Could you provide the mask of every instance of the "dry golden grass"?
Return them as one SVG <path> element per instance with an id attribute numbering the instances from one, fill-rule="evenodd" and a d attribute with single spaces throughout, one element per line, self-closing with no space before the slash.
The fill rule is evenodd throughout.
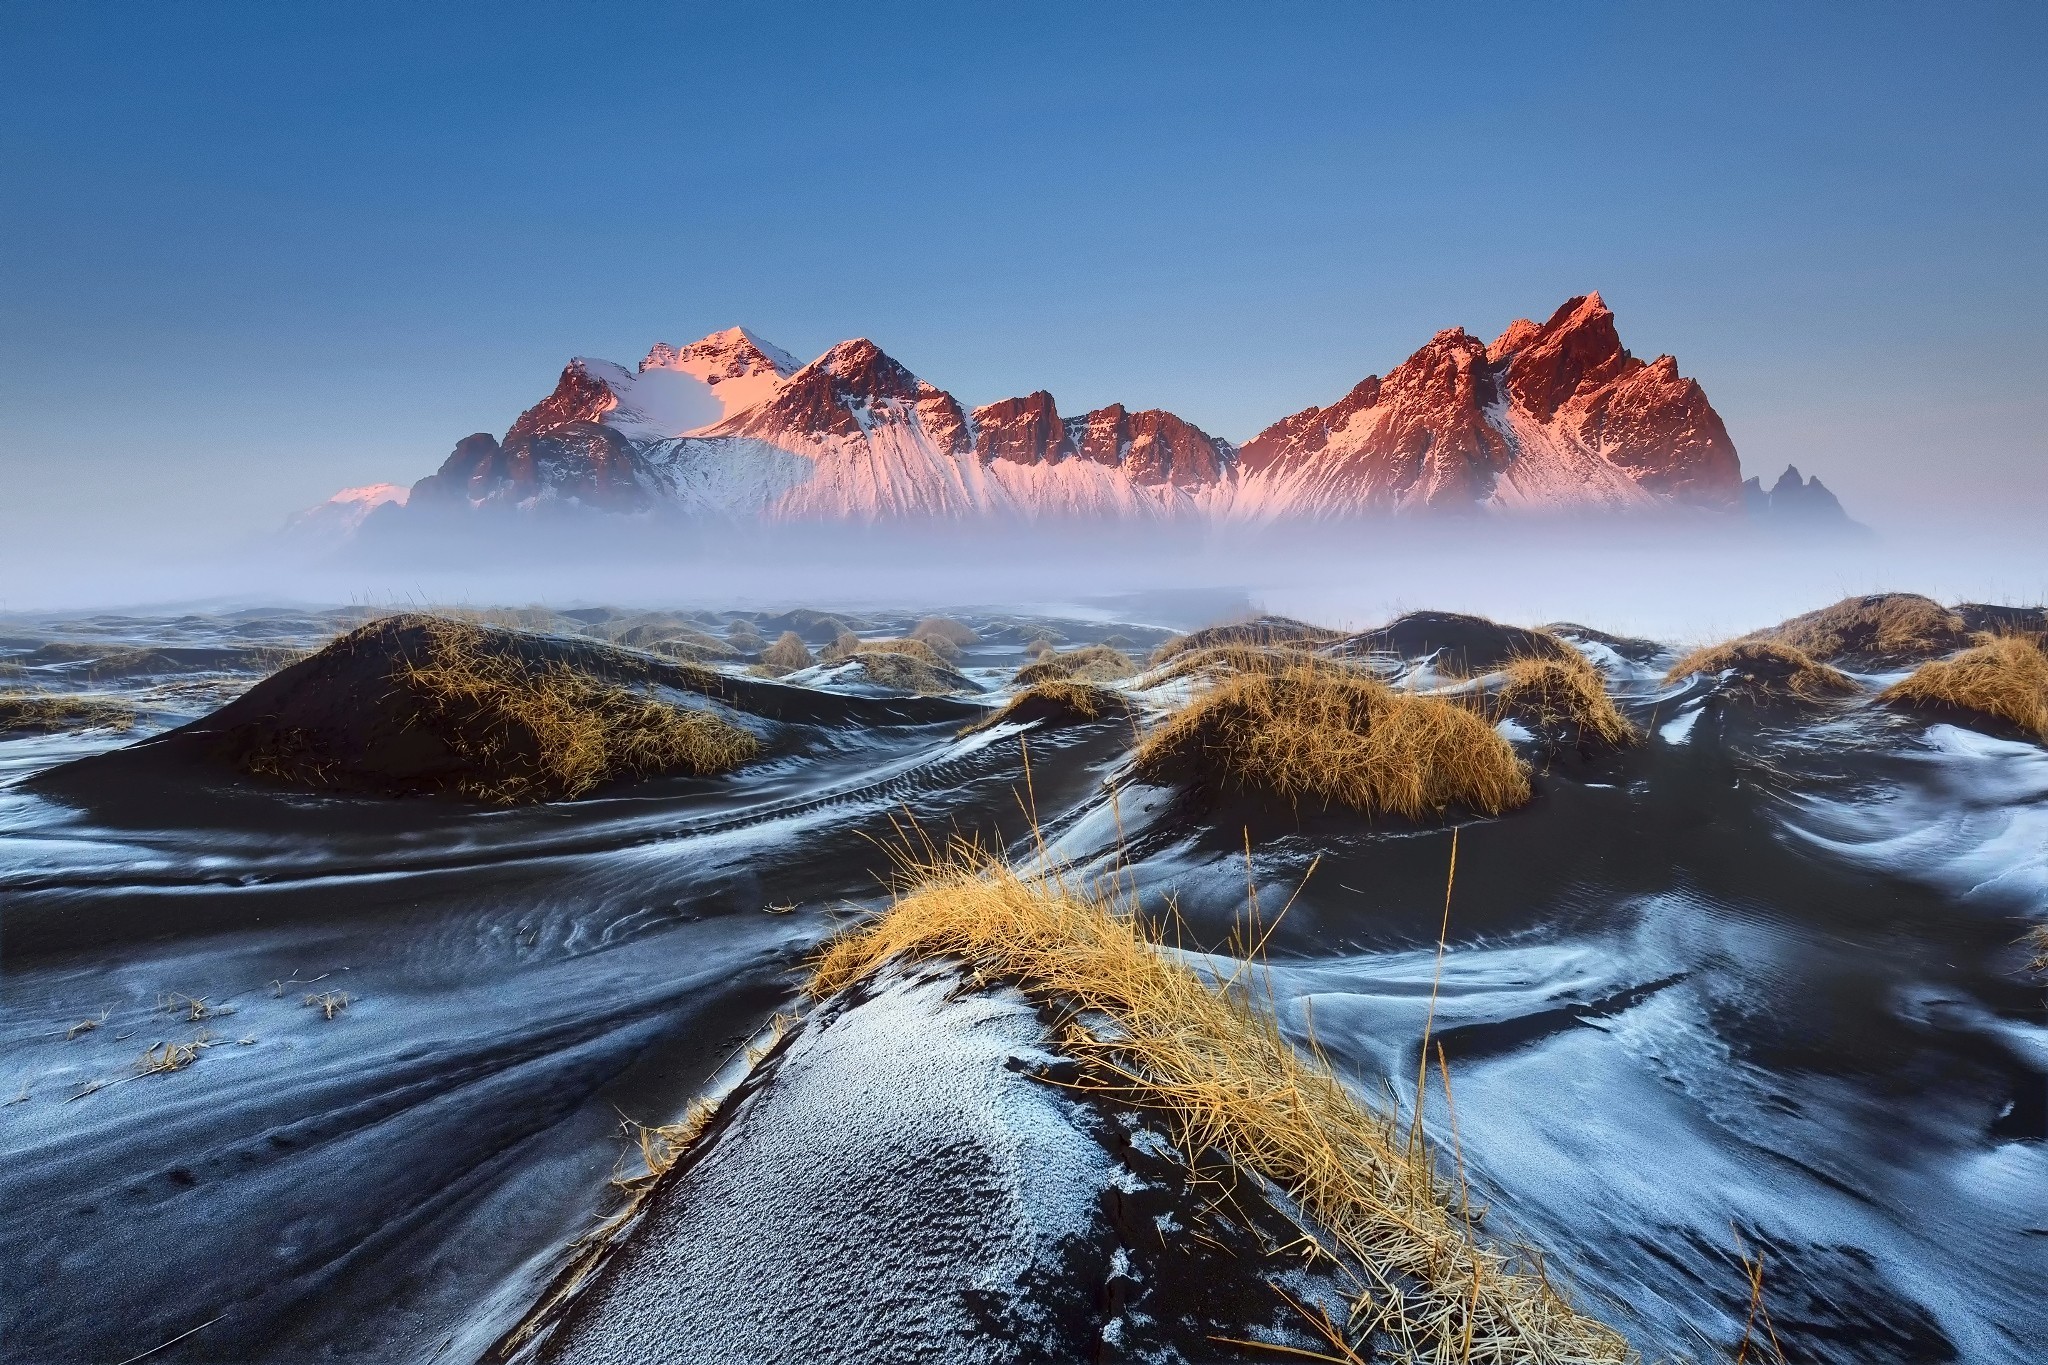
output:
<path id="1" fill-rule="evenodd" d="M 208 997 L 195 997 L 179 992 L 173 992 L 158 998 L 158 1008 L 168 1013 L 184 1016 L 188 1022 L 202 1021 L 219 1013 L 234 1013 L 233 1007 L 215 1008 Z"/>
<path id="2" fill-rule="evenodd" d="M 1055 677 L 1034 684 L 1015 694 L 1003 707 L 959 732 L 964 736 L 1010 721 L 1031 721 L 1052 723 L 1093 721 L 1109 715 L 1128 715 L 1132 709 L 1129 700 L 1118 691 L 1090 683 Z"/>
<path id="3" fill-rule="evenodd" d="M 1666 673 L 1664 682 L 1670 684 L 1692 675 L 1716 675 L 1733 670 L 1741 680 L 1734 690 L 1762 699 L 1785 698 L 1812 703 L 1830 697 L 1851 695 L 1861 690 L 1857 682 L 1830 666 L 1819 662 L 1794 646 L 1768 641 L 1740 640 L 1693 650 L 1679 659 Z"/>
<path id="4" fill-rule="evenodd" d="M 1054 652 L 1043 655 L 1035 662 L 1027 665 L 1016 674 L 1014 681 L 1026 685 L 1059 678 L 1070 678 L 1093 682 L 1109 682 L 1132 676 L 1138 671 L 1135 664 L 1125 653 L 1105 645 L 1090 645 L 1062 653 Z"/>
<path id="5" fill-rule="evenodd" d="M 2048 743 L 2048 655 L 2034 638 L 2017 635 L 1996 637 L 1951 659 L 1927 662 L 1879 695 L 1881 700 L 1905 705 L 1966 711 L 2000 718 L 2044 743 Z"/>
<path id="6" fill-rule="evenodd" d="M 927 640 L 904 638 L 864 640 L 849 633 L 839 635 L 833 644 L 818 652 L 820 661 L 833 662 L 865 654 L 895 654 L 905 656 L 934 667 L 945 667 L 949 662 Z"/>
<path id="7" fill-rule="evenodd" d="M 1262 617 L 1251 620 L 1208 627 L 1164 641 L 1154 649 L 1148 661 L 1154 669 L 1185 652 L 1222 647 L 1278 648 L 1306 650 L 1344 638 L 1340 632 L 1281 617 Z"/>
<path id="8" fill-rule="evenodd" d="M 216 1040 L 210 1032 L 202 1031 L 188 1042 L 167 1041 L 154 1045 L 143 1053 L 135 1065 L 135 1076 L 166 1074 L 181 1070 L 193 1063 L 201 1052 L 216 1045 Z"/>
<path id="9" fill-rule="evenodd" d="M 700 776 L 725 773 L 756 754 L 759 746 L 751 734 L 711 713 L 673 706 L 560 665 L 538 667 L 507 651 L 488 649 L 482 630 L 450 622 L 432 634 L 428 661 L 403 667 L 398 680 L 413 693 L 427 722 L 438 726 L 442 739 L 475 765 L 477 776 L 463 788 L 466 795 L 499 803 L 574 798 L 609 780 L 680 772 Z"/>
<path id="10" fill-rule="evenodd" d="M 2028 966 L 2035 973 L 2048 974 L 2048 925 L 2037 925 L 2030 929 L 2023 939 L 2027 946 L 2031 956 Z"/>
<path id="11" fill-rule="evenodd" d="M 855 656 L 868 681 L 887 688 L 924 695 L 944 695 L 968 689 L 962 678 L 941 664 L 935 664 L 908 652 L 891 650 L 873 651 L 863 650 Z"/>
<path id="12" fill-rule="evenodd" d="M 1525 805 L 1532 795 L 1526 773 L 1508 743 L 1477 712 L 1453 700 L 1399 692 L 1369 676 L 1333 663 L 1298 663 L 1278 671 L 1241 673 L 1202 693 L 1145 736 L 1138 749 L 1135 771 L 1144 781 L 1193 781 L 1268 793 L 1297 803 L 1305 798 L 1371 813 L 1390 813 L 1413 819 L 1436 818 L 1455 805 L 1490 815 Z"/>
<path id="13" fill-rule="evenodd" d="M 424 636 L 423 657 L 400 658 L 388 680 L 411 725 L 428 730 L 463 765 L 445 789 L 475 800 L 502 805 L 573 798 L 611 780 L 681 773 L 702 777 L 727 772 L 756 755 L 760 746 L 750 733 L 709 712 L 677 707 L 562 664 L 534 662 L 480 625 L 431 617 L 412 618 Z M 259 736 L 236 754 L 236 761 L 253 773 L 311 785 L 341 785 L 376 773 L 345 773 L 300 731 L 283 730 Z M 389 627 L 375 623 L 329 648 L 351 650 L 353 640 Z"/>
<path id="14" fill-rule="evenodd" d="M 970 625 L 954 619 L 939 617 L 928 617 L 919 621 L 911 632 L 911 638 L 926 639 L 941 639 L 957 649 L 965 648 L 979 642 L 980 636 Z"/>
<path id="15" fill-rule="evenodd" d="M 20 734 L 41 734 L 95 728 L 102 728 L 125 732 L 132 729 L 137 719 L 134 707 L 117 698 L 96 694 L 32 692 L 0 693 L 0 736 Z"/>
<path id="16" fill-rule="evenodd" d="M 1862 659 L 1875 662 L 1921 658 L 1948 653 L 1970 643 L 1964 619 L 1930 599 L 1915 594 L 1895 593 L 1849 598 L 1822 609 L 1795 617 L 1767 630 L 1755 632 L 1743 639 L 1787 645 L 1817 660 Z"/>
<path id="17" fill-rule="evenodd" d="M 1028 664 L 1018 670 L 1011 681 L 1015 684 L 1027 687 L 1043 683 L 1063 680 L 1070 676 L 1068 668 L 1051 655 L 1042 658 L 1040 662 Z"/>
<path id="18" fill-rule="evenodd" d="M 347 993 L 326 992 L 306 994 L 303 1002 L 306 1007 L 318 1008 L 322 1013 L 324 1019 L 330 1021 L 350 1005 L 350 997 Z"/>
<path id="19" fill-rule="evenodd" d="M 961 648 L 950 639 L 941 634 L 923 634 L 914 632 L 909 636 L 905 637 L 905 641 L 923 646 L 949 665 L 957 665 L 963 657 Z"/>
<path id="20" fill-rule="evenodd" d="M 1495 701 L 1504 714 L 1529 723 L 1539 733 L 1568 728 L 1576 731 L 1582 745 L 1590 739 L 1615 748 L 1626 747 L 1640 739 L 1640 731 L 1620 714 L 1606 690 L 1604 677 L 1588 660 L 1574 650 L 1570 659 L 1530 658 L 1514 660 L 1502 671 L 1504 679 Z"/>
<path id="21" fill-rule="evenodd" d="M 926 695 L 940 695 L 963 690 L 962 680 L 929 641 L 916 639 L 890 639 L 864 640 L 847 633 L 817 655 L 820 662 L 841 662 L 856 658 L 870 681 L 887 688 Z"/>
<path id="22" fill-rule="evenodd" d="M 792 672 L 811 666 L 815 661 L 811 651 L 801 637 L 792 631 L 785 631 L 773 644 L 760 651 L 760 662 L 767 669 L 777 674 Z"/>
<path id="23" fill-rule="evenodd" d="M 1264 646 L 1225 644 L 1197 648 L 1177 653 L 1136 680 L 1133 686 L 1143 691 L 1183 677 L 1240 673 L 1275 673 L 1299 666 L 1346 666 L 1325 663 L 1312 653 L 1289 646 Z"/>
<path id="24" fill-rule="evenodd" d="M 1252 1007 L 1242 990 L 1219 988 L 1158 947 L 1132 906 L 1049 879 L 1029 880 L 970 851 L 921 869 L 885 916 L 832 942 L 817 963 L 808 989 L 815 998 L 841 991 L 892 960 L 950 959 L 962 963 L 978 978 L 1013 983 L 1068 1021 L 1054 1041 L 1081 1064 L 1080 1087 L 1162 1114 L 1188 1165 L 1199 1172 L 1221 1159 L 1230 1170 L 1253 1172 L 1283 1188 L 1312 1226 L 1315 1241 L 1360 1277 L 1352 1325 L 1353 1340 L 1374 1338 L 1400 1360 L 1452 1362 L 1630 1362 L 1637 1359 L 1620 1333 L 1578 1312 L 1542 1272 L 1540 1261 L 1478 1239 L 1456 1185 L 1440 1176 L 1434 1155 L 1396 1116 L 1367 1107 L 1343 1086 L 1320 1055 L 1304 1055 L 1284 1039 L 1271 1012 Z"/>

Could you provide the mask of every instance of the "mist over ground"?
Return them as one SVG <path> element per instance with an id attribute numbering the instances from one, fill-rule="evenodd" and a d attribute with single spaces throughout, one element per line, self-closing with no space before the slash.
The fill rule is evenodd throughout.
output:
<path id="1" fill-rule="evenodd" d="M 1261 610 L 1359 629 L 1416 608 L 1467 611 L 1521 624 L 1565 620 L 1668 640 L 1721 639 L 1854 594 L 1910 590 L 1948 602 L 2038 603 L 2048 599 L 2048 559 L 2031 527 L 1990 525 L 1813 538 L 1681 521 L 1365 522 L 1253 529 L 1071 524 L 707 529 L 645 519 L 573 517 L 535 523 L 485 518 L 365 535 L 354 544 L 317 550 L 276 540 L 207 556 L 89 554 L 25 557 L 0 549 L 0 613 L 93 609 L 141 611 L 287 604 L 623 606 L 731 609 L 945 607 L 1113 616 L 1183 629 Z"/>

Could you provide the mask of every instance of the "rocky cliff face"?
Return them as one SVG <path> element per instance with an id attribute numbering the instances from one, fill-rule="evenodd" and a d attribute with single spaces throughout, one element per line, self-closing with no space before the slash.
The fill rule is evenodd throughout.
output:
<path id="1" fill-rule="evenodd" d="M 1736 448 L 1701 388 L 1666 355 L 1645 363 L 1622 346 L 1612 313 L 1596 293 L 1569 300 L 1546 321 L 1517 320 L 1489 345 L 1461 329 L 1445 330 L 1384 376 L 1367 376 L 1334 402 L 1280 419 L 1239 448 L 1166 411 L 1112 405 L 1067 418 L 1044 390 L 965 411 L 953 396 L 917 376 L 865 338 L 840 343 L 806 366 L 739 327 L 681 347 L 658 343 L 633 372 L 599 360 L 572 360 L 551 394 L 517 418 L 503 441 L 472 435 L 413 493 L 416 506 L 571 503 L 616 511 L 655 509 L 735 520 L 1103 516 L 1187 517 L 1258 522 L 1389 513 L 1743 511 L 1747 506 Z"/>
<path id="2" fill-rule="evenodd" d="M 1052 394 L 1041 390 L 1022 398 L 1010 398 L 975 409 L 971 415 L 976 455 L 985 460 L 1000 459 L 1022 464 L 1054 464 L 1077 453 L 1075 444 L 1058 414 Z"/>
<path id="3" fill-rule="evenodd" d="M 1242 447 L 1243 468 L 1267 486 L 1276 513 L 1291 507 L 1318 514 L 1373 510 L 1468 511 L 1482 506 L 1622 509 L 1677 505 L 1725 511 L 1740 507 L 1740 469 L 1733 443 L 1696 382 L 1680 377 L 1670 356 L 1646 365 L 1622 347 L 1612 316 L 1597 293 L 1568 301 L 1544 324 L 1519 319 L 1488 347 L 1459 328 L 1440 333 L 1383 379 L 1369 376 L 1330 408 L 1308 408 L 1269 427 Z"/>

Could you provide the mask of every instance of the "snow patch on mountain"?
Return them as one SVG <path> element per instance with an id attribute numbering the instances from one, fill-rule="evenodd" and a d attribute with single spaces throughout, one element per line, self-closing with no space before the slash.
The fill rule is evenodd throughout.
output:
<path id="1" fill-rule="evenodd" d="M 707 431 L 771 400 L 800 365 L 794 358 L 745 329 L 736 326 L 680 348 L 657 342 L 634 372 L 602 359 L 578 358 L 571 363 L 611 392 L 615 404 L 599 419 L 636 443 L 654 442 Z"/>
<path id="2" fill-rule="evenodd" d="M 1662 501 L 1635 481 L 1630 475 L 1587 447 L 1562 421 L 1544 423 L 1502 398 L 1486 411 L 1487 422 L 1507 438 L 1512 452 L 1505 467 L 1498 475 L 1485 505 L 1505 511 L 1573 510 L 1602 512 L 1655 510 Z"/>

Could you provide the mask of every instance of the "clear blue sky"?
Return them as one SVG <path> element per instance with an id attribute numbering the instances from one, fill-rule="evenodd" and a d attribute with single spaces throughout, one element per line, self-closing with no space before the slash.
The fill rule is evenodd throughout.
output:
<path id="1" fill-rule="evenodd" d="M 743 322 L 803 357 L 862 333 L 969 404 L 1047 386 L 1070 411 L 1112 400 L 1170 409 L 1233 439 L 1387 368 L 1445 325 L 1491 332 L 1597 286 L 1639 355 L 1670 351 L 1708 388 L 1754 473 L 1797 461 L 1878 522 L 1936 502 L 2048 508 L 2044 252 L 2048 231 L 2048 5 L 1162 6 L 15 4 L 0 19 L 0 536 L 175 541 L 265 528 L 339 486 L 426 474 L 465 432 L 503 429 L 575 353 L 635 361 L 648 346 Z"/>

